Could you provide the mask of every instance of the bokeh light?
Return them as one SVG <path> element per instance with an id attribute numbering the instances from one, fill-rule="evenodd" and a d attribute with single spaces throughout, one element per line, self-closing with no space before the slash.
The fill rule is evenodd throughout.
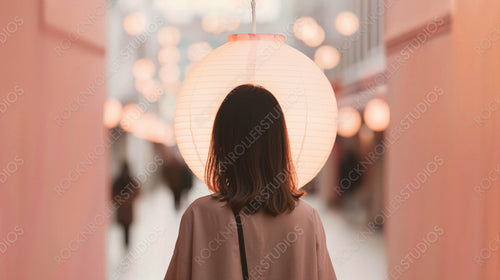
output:
<path id="1" fill-rule="evenodd" d="M 238 18 L 234 17 L 226 17 L 224 23 L 225 31 L 235 31 L 240 25 L 240 21 Z"/>
<path id="2" fill-rule="evenodd" d="M 130 35 L 137 35 L 141 33 L 144 29 L 146 25 L 146 20 L 143 14 L 138 12 L 134 13 L 133 13 L 126 16 L 123 23 L 124 30 Z"/>
<path id="3" fill-rule="evenodd" d="M 144 90 L 149 86 L 154 83 L 153 79 L 151 78 L 147 78 L 149 79 L 136 79 L 134 83 L 135 87 L 136 90 L 140 92 L 146 91 Z"/>
<path id="4" fill-rule="evenodd" d="M 227 31 L 233 31 L 237 29 L 240 24 L 240 20 L 235 17 L 221 16 L 212 14 L 208 14 L 202 17 L 202 26 L 203 30 L 209 33 L 218 34 Z"/>
<path id="5" fill-rule="evenodd" d="M 149 79 L 152 78 L 155 73 L 156 69 L 155 65 L 154 64 L 151 60 L 147 59 L 143 58 L 145 59 L 140 59 L 135 62 L 133 66 L 133 75 L 136 79 L 141 80 Z"/>
<path id="6" fill-rule="evenodd" d="M 341 136 L 346 138 L 351 137 L 357 134 L 361 126 L 361 116 L 359 112 L 354 108 L 349 106 L 345 106 L 340 108 L 338 112 L 338 128 L 337 133 Z"/>
<path id="7" fill-rule="evenodd" d="M 317 30 L 319 26 L 315 19 L 311 17 L 302 17 L 298 19 L 294 22 L 293 28 L 294 36 L 300 40 L 302 40 L 313 37 L 317 34 Z"/>
<path id="8" fill-rule="evenodd" d="M 178 48 L 176 47 L 165 47 L 160 50 L 158 54 L 158 60 L 160 64 L 165 65 L 163 64 L 177 63 L 180 59 L 180 52 Z"/>
<path id="9" fill-rule="evenodd" d="M 181 84 L 180 80 L 173 80 L 175 81 L 170 81 L 166 83 L 164 83 L 164 87 L 167 94 L 174 95 L 178 93 L 180 89 L 181 85 Z"/>
<path id="10" fill-rule="evenodd" d="M 155 133 L 155 131 L 158 127 L 158 123 L 159 121 L 157 116 L 151 113 L 145 113 L 140 116 L 137 120 L 131 131 L 136 137 L 149 140 L 151 139 L 151 135 Z"/>
<path id="11" fill-rule="evenodd" d="M 115 99 L 109 98 L 111 99 L 106 100 L 104 107 L 103 124 L 104 122 L 105 127 L 109 128 L 113 128 L 118 125 L 121 119 L 123 110 L 121 102 Z"/>
<path id="12" fill-rule="evenodd" d="M 120 121 L 120 126 L 124 131 L 128 132 L 132 132 L 138 124 L 138 120 L 142 117 L 143 112 L 140 107 L 136 104 L 128 104 L 123 108 L 123 112 L 122 117 Z"/>
<path id="13" fill-rule="evenodd" d="M 165 124 L 162 131 L 164 131 L 164 136 L 162 139 L 162 143 L 166 145 L 167 146 L 172 147 L 176 145 L 176 141 L 175 134 L 174 126 L 171 124 Z"/>
<path id="14" fill-rule="evenodd" d="M 342 12 L 338 14 L 335 21 L 335 25 L 337 30 L 340 34 L 348 36 L 353 34 L 358 30 L 359 26 L 359 22 L 358 18 L 354 13 L 346 11 L 347 12 Z"/>
<path id="15" fill-rule="evenodd" d="M 324 42 L 325 38 L 325 32 L 323 28 L 318 24 L 314 18 L 310 17 L 301 17 L 294 22 L 293 30 L 295 37 L 303 41 L 307 46 L 312 47 L 316 47 L 320 45 Z"/>
<path id="16" fill-rule="evenodd" d="M 146 79 L 148 80 L 136 80 L 136 87 L 143 95 L 149 102 L 154 102 L 158 101 L 160 97 L 164 94 L 164 91 L 162 85 L 159 81 L 151 79 Z"/>
<path id="17" fill-rule="evenodd" d="M 171 26 L 168 26 L 164 27 L 158 31 L 158 41 L 161 45 L 165 47 L 170 46 L 177 46 L 179 43 L 181 39 L 181 35 L 180 31 L 177 27 Z"/>
<path id="18" fill-rule="evenodd" d="M 314 60 L 316 63 L 320 68 L 325 70 L 332 69 L 338 65 L 340 59 L 340 55 L 338 51 L 334 47 L 327 45 L 323 45 L 317 49 L 314 55 Z"/>
<path id="19" fill-rule="evenodd" d="M 180 69 L 178 65 L 176 64 L 167 64 L 163 66 L 162 66 L 159 72 L 159 77 L 161 81 L 165 84 L 171 83 L 176 81 L 180 79 Z"/>
<path id="20" fill-rule="evenodd" d="M 200 60 L 212 51 L 212 47 L 211 46 L 208 42 L 204 41 L 200 41 L 195 43 L 194 43 L 188 47 L 187 53 L 188 59 L 192 62 L 196 62 Z"/>
<path id="21" fill-rule="evenodd" d="M 218 34 L 223 33 L 224 29 L 223 25 L 219 17 L 215 15 L 205 15 L 202 19 L 202 26 L 203 30 L 209 33 Z"/>
<path id="22" fill-rule="evenodd" d="M 138 115 L 137 119 L 134 119 L 133 125 L 127 130 L 138 138 L 144 139 L 156 143 L 160 143 L 164 144 L 168 146 L 175 146 L 175 139 L 174 130 L 172 125 L 168 125 L 163 122 L 158 116 L 152 113 L 146 113 Z"/>
<path id="23" fill-rule="evenodd" d="M 303 40 L 303 41 L 307 46 L 312 47 L 316 47 L 320 45 L 324 42 L 325 38 L 325 33 L 324 29 L 320 26 L 319 25 L 317 29 L 316 27 L 316 33 L 311 36 L 306 36 Z"/>
<path id="24" fill-rule="evenodd" d="M 363 118 L 368 127 L 374 131 L 381 131 L 386 130 L 388 126 L 390 121 L 390 109 L 388 104 L 384 100 L 379 98 L 376 98 L 369 101 L 365 108 Z"/>

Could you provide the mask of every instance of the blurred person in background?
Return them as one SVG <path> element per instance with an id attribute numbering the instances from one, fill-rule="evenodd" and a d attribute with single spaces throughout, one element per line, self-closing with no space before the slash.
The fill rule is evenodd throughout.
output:
<path id="1" fill-rule="evenodd" d="M 130 242 L 130 227 L 133 222 L 133 204 L 139 194 L 139 183 L 132 177 L 131 177 L 128 165 L 125 160 L 122 165 L 121 172 L 119 176 L 114 180 L 112 187 L 112 197 L 118 206 L 116 213 L 117 223 L 123 228 L 124 232 L 124 241 L 127 248 Z"/>
<path id="2" fill-rule="evenodd" d="M 161 175 L 163 180 L 171 191 L 174 197 L 174 201 L 175 209 L 178 210 L 180 209 L 182 195 L 187 192 L 192 188 L 193 184 L 193 175 L 188 167 L 181 157 L 176 155 L 172 150 L 172 149 L 161 144 L 157 144 L 157 147 L 161 156 L 165 163 L 162 167 Z"/>

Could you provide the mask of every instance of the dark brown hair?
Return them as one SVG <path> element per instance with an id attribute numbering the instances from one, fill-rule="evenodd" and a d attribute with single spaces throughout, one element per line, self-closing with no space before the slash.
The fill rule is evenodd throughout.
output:
<path id="1" fill-rule="evenodd" d="M 215 118 L 205 174 L 205 179 L 211 190 L 215 192 L 215 196 L 229 205 L 234 211 L 242 211 L 247 214 L 253 214 L 261 209 L 273 216 L 292 211 L 295 207 L 295 203 L 304 193 L 297 189 L 297 180 L 291 156 L 287 131 L 283 112 L 276 98 L 265 88 L 258 86 L 247 84 L 236 87 L 226 96 L 219 109 Z"/>

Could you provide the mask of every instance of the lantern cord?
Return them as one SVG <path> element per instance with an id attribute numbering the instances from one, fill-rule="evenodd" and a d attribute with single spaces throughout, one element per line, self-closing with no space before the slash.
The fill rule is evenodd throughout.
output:
<path id="1" fill-rule="evenodd" d="M 251 2 L 252 14 L 252 31 L 255 35 L 256 31 L 256 0 L 252 0 Z"/>

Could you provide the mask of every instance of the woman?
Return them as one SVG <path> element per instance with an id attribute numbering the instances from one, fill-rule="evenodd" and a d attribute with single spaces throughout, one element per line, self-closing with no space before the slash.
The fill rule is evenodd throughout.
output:
<path id="1" fill-rule="evenodd" d="M 172 259 L 165 277 L 166 280 L 205 279 L 229 280 L 242 279 L 331 280 L 336 278 L 326 246 L 325 233 L 317 211 L 307 203 L 300 199 L 304 192 L 297 190 L 296 176 L 292 162 L 285 120 L 281 107 L 273 95 L 262 87 L 251 85 L 241 85 L 232 90 L 222 103 L 215 118 L 206 169 L 205 180 L 214 194 L 197 199 L 188 208 L 183 215 L 177 241 Z"/>

